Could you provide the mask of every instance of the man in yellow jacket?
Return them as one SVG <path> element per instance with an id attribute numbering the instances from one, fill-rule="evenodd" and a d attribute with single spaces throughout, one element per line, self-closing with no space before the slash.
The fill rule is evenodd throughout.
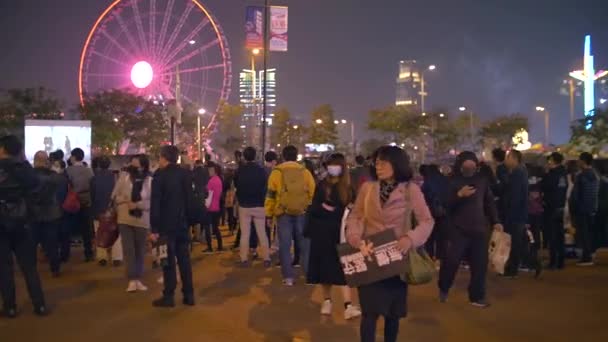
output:
<path id="1" fill-rule="evenodd" d="M 266 216 L 277 221 L 279 242 L 279 253 L 284 286 L 293 286 L 295 277 L 291 254 L 292 243 L 294 235 L 300 247 L 300 261 L 306 273 L 308 264 L 309 242 L 303 236 L 306 220 L 306 210 L 311 204 L 315 189 L 315 182 L 311 173 L 303 166 L 297 163 L 298 149 L 291 145 L 284 148 L 282 152 L 284 162 L 273 169 L 269 177 L 265 206 Z"/>

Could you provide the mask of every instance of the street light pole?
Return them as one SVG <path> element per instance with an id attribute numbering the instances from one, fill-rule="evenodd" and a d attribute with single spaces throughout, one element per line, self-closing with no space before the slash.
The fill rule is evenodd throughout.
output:
<path id="1" fill-rule="evenodd" d="M 265 0 L 264 17 L 264 52 L 263 65 L 264 69 L 263 88 L 263 104 L 262 127 L 262 145 L 261 149 L 262 153 L 261 155 L 264 156 L 266 147 L 266 127 L 267 105 L 267 63 L 269 52 L 268 46 L 269 14 L 269 0 Z"/>
<path id="2" fill-rule="evenodd" d="M 202 155 L 201 136 L 201 116 L 205 114 L 206 112 L 207 111 L 203 108 L 198 109 L 197 122 L 197 146 L 198 150 L 197 154 L 198 158 L 202 160 Z"/>
<path id="3" fill-rule="evenodd" d="M 542 112 L 544 115 L 545 137 L 545 145 L 549 147 L 549 142 L 550 136 L 549 138 L 550 118 L 550 114 L 548 110 L 545 107 L 537 106 L 535 111 Z"/>
<path id="4" fill-rule="evenodd" d="M 425 98 L 428 94 L 425 91 L 425 90 L 424 70 L 420 71 L 421 91 L 420 90 L 419 94 L 421 97 L 421 112 L 425 113 Z M 437 66 L 433 65 L 430 65 L 427 69 L 431 71 L 435 70 Z"/>

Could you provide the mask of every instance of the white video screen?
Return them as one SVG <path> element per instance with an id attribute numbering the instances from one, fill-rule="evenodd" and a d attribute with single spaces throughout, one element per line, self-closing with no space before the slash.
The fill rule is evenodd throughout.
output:
<path id="1" fill-rule="evenodd" d="M 81 148 L 85 154 L 85 160 L 90 166 L 91 150 L 91 121 L 65 120 L 26 120 L 25 125 L 25 154 L 27 159 L 32 162 L 36 152 L 43 151 L 50 153 L 59 149 L 63 150 L 67 160 L 72 149 L 77 148 Z"/>

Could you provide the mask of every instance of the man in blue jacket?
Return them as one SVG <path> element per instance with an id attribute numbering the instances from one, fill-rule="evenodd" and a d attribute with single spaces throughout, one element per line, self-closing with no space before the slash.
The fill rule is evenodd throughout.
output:
<path id="1" fill-rule="evenodd" d="M 528 174 L 524 165 L 522 165 L 522 152 L 515 150 L 511 150 L 508 155 L 506 161 L 506 165 L 509 170 L 508 180 L 505 188 L 503 208 L 505 231 L 511 235 L 512 242 L 511 251 L 508 263 L 506 266 L 504 276 L 509 277 L 517 277 L 527 236 L 525 233 L 528 220 Z"/>
<path id="2" fill-rule="evenodd" d="M 580 155 L 579 160 L 579 166 L 582 170 L 576 177 L 574 187 L 570 199 L 570 204 L 573 213 L 575 225 L 577 229 L 576 239 L 579 240 L 582 250 L 582 257 L 576 266 L 593 266 L 592 256 L 591 229 L 598 207 L 599 182 L 599 178 L 593 168 L 593 156 L 589 153 L 585 152 Z"/>

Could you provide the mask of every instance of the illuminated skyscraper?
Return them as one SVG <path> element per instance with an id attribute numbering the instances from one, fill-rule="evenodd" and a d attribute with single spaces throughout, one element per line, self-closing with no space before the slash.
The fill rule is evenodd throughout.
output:
<path id="1" fill-rule="evenodd" d="M 261 127 L 263 112 L 263 99 L 264 71 L 262 70 L 253 72 L 249 69 L 244 69 L 240 72 L 239 79 L 239 100 L 244 109 L 241 126 L 245 140 L 248 145 L 257 146 L 261 144 Z M 272 121 L 276 107 L 276 69 L 268 69 L 267 92 L 267 128 L 272 125 Z"/>
<path id="2" fill-rule="evenodd" d="M 415 60 L 408 60 L 406 61 L 400 61 L 398 71 L 396 95 L 396 105 L 410 105 L 419 106 L 419 95 L 421 83 L 421 78 L 420 69 Z"/>

